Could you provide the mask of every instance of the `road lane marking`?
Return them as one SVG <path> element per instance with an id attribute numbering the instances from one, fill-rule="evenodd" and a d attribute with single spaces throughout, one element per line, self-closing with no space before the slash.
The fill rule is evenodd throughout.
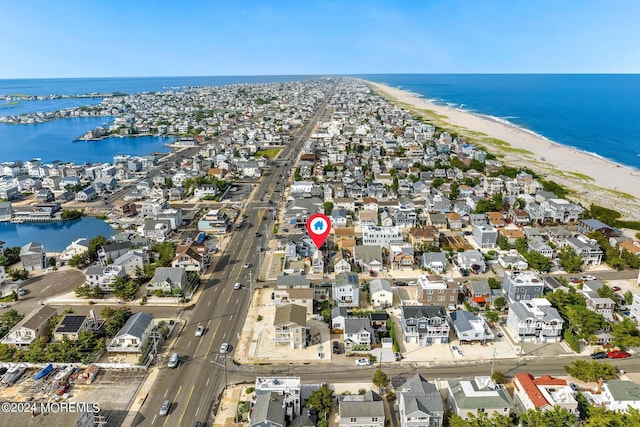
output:
<path id="1" fill-rule="evenodd" d="M 173 405 L 174 402 L 177 402 L 177 398 L 180 392 L 181 392 L 182 386 L 180 386 L 173 399 L 170 403 L 170 405 Z M 167 425 L 167 421 L 168 422 L 170 417 L 168 415 L 167 417 L 164 423 L 163 422 L 163 427 Z"/>
<path id="2" fill-rule="evenodd" d="M 195 358 L 197 352 L 199 348 L 202 343 L 202 341 L 204 340 L 200 339 L 195 349 L 193 354 Z M 211 321 L 210 319 L 205 326 L 205 330 L 207 330 Z"/>
<path id="3" fill-rule="evenodd" d="M 168 393 L 169 389 L 167 389 L 163 397 L 166 398 L 166 397 Z"/>
<path id="4" fill-rule="evenodd" d="M 195 384 L 191 386 L 192 387 L 188 397 L 184 406 L 184 409 L 179 419 L 178 426 L 183 426 L 182 421 L 187 409 L 194 390 Z"/>
<path id="5" fill-rule="evenodd" d="M 153 425 L 157 417 L 157 413 L 153 418 L 151 425 L 152 423 Z"/>
<path id="6" fill-rule="evenodd" d="M 207 350 L 207 352 L 205 356 L 207 356 L 210 354 L 212 343 L 213 345 L 214 340 L 221 322 L 218 322 L 218 325 L 217 325 L 212 337 L 210 344 Z"/>
<path id="7" fill-rule="evenodd" d="M 209 376 L 206 382 L 206 386 L 210 385 L 209 384 L 210 378 Z"/>
<path id="8" fill-rule="evenodd" d="M 211 302 L 211 300 L 208 301 L 208 306 L 210 306 Z"/>
<path id="9" fill-rule="evenodd" d="M 187 346 L 188 347 L 190 347 L 191 346 L 191 342 L 193 341 L 190 340 Z"/>
<path id="10" fill-rule="evenodd" d="M 197 417 L 199 411 L 199 407 L 198 407 L 195 413 L 194 418 L 198 418 Z"/>

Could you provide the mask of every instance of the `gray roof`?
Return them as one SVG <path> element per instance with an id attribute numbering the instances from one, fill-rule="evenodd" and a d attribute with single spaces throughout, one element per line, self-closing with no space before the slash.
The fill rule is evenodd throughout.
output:
<path id="1" fill-rule="evenodd" d="M 306 327 L 306 323 L 307 307 L 295 304 L 284 304 L 286 305 L 281 305 L 276 308 L 274 319 L 274 326 L 290 324 L 294 324 L 302 327 Z"/>
<path id="2" fill-rule="evenodd" d="M 537 306 L 537 309 L 542 313 L 542 317 L 536 316 L 534 312 L 530 301 L 521 301 L 509 305 L 509 310 L 513 310 L 518 319 L 535 318 L 548 322 L 552 320 L 562 320 L 557 310 L 550 306 Z"/>
<path id="3" fill-rule="evenodd" d="M 166 281 L 170 282 L 175 284 L 182 285 L 183 277 L 185 277 L 185 269 L 182 267 L 160 267 L 156 268 L 152 282 L 155 283 L 160 283 Z"/>
<path id="4" fill-rule="evenodd" d="M 290 275 L 283 273 L 277 276 L 277 286 L 281 288 L 284 287 L 298 287 L 303 286 L 310 287 L 310 281 L 307 276 L 297 275 Z"/>
<path id="5" fill-rule="evenodd" d="M 372 417 L 385 418 L 384 405 L 381 399 L 376 393 L 370 391 L 363 395 L 341 397 L 345 400 L 341 400 L 339 406 L 339 413 L 341 418 L 364 417 L 370 418 Z"/>
<path id="6" fill-rule="evenodd" d="M 478 295 L 484 295 L 489 294 L 491 293 L 491 289 L 487 281 L 479 281 L 473 280 L 469 282 L 471 287 L 472 293 Z"/>
<path id="7" fill-rule="evenodd" d="M 392 292 L 391 283 L 387 280 L 378 278 L 373 280 L 370 283 L 370 294 L 374 294 L 376 292 L 381 291 L 383 290 L 388 292 Z"/>
<path id="8" fill-rule="evenodd" d="M 345 329 L 344 334 L 354 334 L 358 333 L 364 329 L 368 332 L 373 336 L 373 329 L 371 325 L 371 321 L 369 317 L 365 318 L 345 318 Z"/>
<path id="9" fill-rule="evenodd" d="M 265 422 L 270 422 L 279 425 L 284 425 L 285 419 L 284 396 L 270 391 L 269 393 L 257 394 L 255 404 L 251 413 L 251 426 Z"/>
<path id="10" fill-rule="evenodd" d="M 354 286 L 359 287 L 359 282 L 358 275 L 355 273 L 349 272 L 351 273 L 340 273 L 335 276 L 335 285 L 337 286 L 341 286 L 349 284 Z"/>
<path id="11" fill-rule="evenodd" d="M 149 326 L 153 319 L 152 315 L 143 312 L 139 312 L 130 317 L 120 330 L 117 333 L 115 338 L 119 338 L 128 335 L 140 338 L 141 340 L 145 331 Z"/>
<path id="12" fill-rule="evenodd" d="M 448 381 L 450 393 L 455 400 L 457 407 L 461 409 L 473 409 L 486 408 L 488 413 L 492 412 L 488 409 L 511 408 L 512 404 L 507 391 L 500 386 L 496 386 L 488 377 L 479 377 L 471 379 L 453 379 Z M 483 393 L 475 394 L 480 391 L 489 392 L 494 391 L 494 393 Z M 469 395 L 465 392 L 470 391 Z"/>
<path id="13" fill-rule="evenodd" d="M 371 261 L 376 260 L 382 262 L 382 252 L 380 246 L 370 245 L 365 246 L 361 245 L 356 245 L 354 249 L 354 258 L 361 261 L 366 264 L 370 263 Z"/>
<path id="14" fill-rule="evenodd" d="M 459 310 L 450 313 L 452 324 L 455 330 L 462 332 L 472 330 L 473 328 L 471 325 L 470 321 L 474 320 L 478 317 L 473 313 L 463 310 Z"/>
<path id="15" fill-rule="evenodd" d="M 446 256 L 444 252 L 424 252 L 422 258 L 422 263 L 425 264 L 430 264 L 434 262 L 439 262 L 443 264 L 444 265 L 446 265 Z"/>
<path id="16" fill-rule="evenodd" d="M 334 318 L 341 316 L 346 318 L 348 314 L 346 307 L 333 307 L 331 311 L 331 317 Z"/>
<path id="17" fill-rule="evenodd" d="M 440 393 L 435 385 L 430 383 L 419 374 L 417 374 L 407 380 L 407 381 L 402 387 L 401 395 L 405 403 L 405 412 L 408 416 L 418 411 L 427 414 L 438 413 L 438 415 L 442 415 L 444 411 L 444 405 Z"/>
<path id="18" fill-rule="evenodd" d="M 613 398 L 618 401 L 636 401 L 640 400 L 640 386 L 632 381 L 616 380 L 611 380 L 606 382 L 606 385 L 610 392 Z"/>
<path id="19" fill-rule="evenodd" d="M 85 271 L 85 275 L 99 275 L 103 273 L 105 268 L 106 267 L 100 266 L 89 266 Z"/>
<path id="20" fill-rule="evenodd" d="M 446 318 L 446 312 L 444 307 L 437 305 L 429 306 L 421 305 L 411 306 L 403 305 L 401 307 L 404 319 L 411 318 L 421 318 L 423 317 L 428 318 L 437 317 Z"/>

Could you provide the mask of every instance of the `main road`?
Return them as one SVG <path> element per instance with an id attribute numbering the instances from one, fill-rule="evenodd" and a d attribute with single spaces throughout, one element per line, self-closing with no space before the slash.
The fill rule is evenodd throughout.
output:
<path id="1" fill-rule="evenodd" d="M 145 402 L 134 420 L 133 425 L 176 426 L 189 426 L 198 421 L 208 421 L 218 397 L 227 384 L 228 369 L 232 366 L 231 359 L 242 328 L 251 298 L 251 283 L 256 277 L 260 266 L 254 261 L 261 259 L 256 248 L 261 245 L 255 234 L 259 230 L 268 229 L 271 224 L 272 215 L 260 216 L 260 209 L 252 209 L 252 196 L 246 203 L 246 225 L 234 233 L 222 255 L 218 259 L 210 279 L 203 288 L 196 304 L 174 342 L 172 350 L 180 354 L 180 365 L 174 369 L 167 368 L 164 362 Z M 318 103 L 313 116 L 298 131 L 295 138 L 280 153 L 279 160 L 272 163 L 252 193 L 254 197 L 262 197 L 266 194 L 273 194 L 276 188 L 281 185 L 283 177 L 291 174 L 291 166 L 318 120 L 325 112 L 335 89 L 335 85 L 328 90 L 324 99 Z M 158 414 L 164 400 L 171 401 L 171 408 L 168 415 L 163 417 Z M 223 343 L 231 344 L 231 354 L 221 354 L 220 350 Z M 195 331 L 200 324 L 206 329 L 202 336 L 196 338 Z M 240 289 L 233 289 L 236 281 L 244 286 Z"/>

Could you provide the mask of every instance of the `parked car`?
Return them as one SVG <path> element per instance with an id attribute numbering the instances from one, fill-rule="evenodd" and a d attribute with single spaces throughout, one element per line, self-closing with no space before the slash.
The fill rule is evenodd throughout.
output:
<path id="1" fill-rule="evenodd" d="M 242 284 L 238 282 L 234 284 L 234 289 L 237 290 L 241 289 L 242 288 Z"/>
<path id="2" fill-rule="evenodd" d="M 333 353 L 335 354 L 339 354 L 339 342 L 337 341 L 333 341 Z"/>
<path id="3" fill-rule="evenodd" d="M 229 352 L 229 345 L 228 343 L 224 343 L 221 345 L 220 352 L 221 354 L 225 354 Z"/>
<path id="4" fill-rule="evenodd" d="M 243 267 L 246 269 L 250 268 L 251 264 L 249 263 L 245 263 Z"/>
<path id="5" fill-rule="evenodd" d="M 159 413 L 160 416 L 167 416 L 169 412 L 171 404 L 169 400 L 165 400 L 162 405 L 160 410 Z"/>
<path id="6" fill-rule="evenodd" d="M 195 336 L 198 337 L 202 336 L 204 332 L 204 326 L 200 325 L 199 324 L 195 332 Z"/>
<path id="7" fill-rule="evenodd" d="M 261 237 L 261 234 L 258 232 L 256 232 L 255 235 L 256 238 Z"/>
<path id="8" fill-rule="evenodd" d="M 403 357 L 401 353 L 399 352 L 395 352 L 394 355 L 396 361 L 401 361 Z"/>
<path id="9" fill-rule="evenodd" d="M 607 352 L 601 351 L 600 352 L 596 352 L 591 354 L 590 357 L 595 360 L 596 359 L 604 359 L 608 358 L 608 356 Z"/>
<path id="10" fill-rule="evenodd" d="M 621 288 L 617 286 L 613 286 L 611 289 L 616 292 L 620 291 L 621 289 Z"/>
<path id="11" fill-rule="evenodd" d="M 584 275 L 580 278 L 582 278 L 582 280 L 587 281 L 596 280 L 596 277 L 591 275 Z"/>
<path id="12" fill-rule="evenodd" d="M 608 353 L 608 357 L 612 359 L 617 359 L 631 357 L 631 354 L 623 351 L 617 350 L 616 350 Z"/>
<path id="13" fill-rule="evenodd" d="M 167 365 L 169 368 L 176 368 L 179 364 L 179 355 L 177 352 L 174 352 L 170 355 Z"/>
<path id="14" fill-rule="evenodd" d="M 356 366 L 369 366 L 370 364 L 370 359 L 366 358 L 360 358 L 355 361 Z"/>
<path id="15" fill-rule="evenodd" d="M 407 283 L 402 281 L 396 281 L 395 284 L 395 286 L 400 286 L 398 287 L 407 286 Z"/>
<path id="16" fill-rule="evenodd" d="M 579 386 L 574 383 L 569 383 L 569 387 L 575 392 L 578 392 L 579 390 Z"/>

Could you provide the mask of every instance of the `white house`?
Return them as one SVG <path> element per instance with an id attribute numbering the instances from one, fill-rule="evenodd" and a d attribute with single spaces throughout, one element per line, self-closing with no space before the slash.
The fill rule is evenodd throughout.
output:
<path id="1" fill-rule="evenodd" d="M 374 308 L 383 308 L 390 307 L 393 303 L 393 294 L 390 282 L 387 280 L 378 278 L 371 281 L 369 285 L 370 289 L 371 303 Z"/>
<path id="2" fill-rule="evenodd" d="M 341 273 L 336 275 L 335 281 L 333 287 L 333 297 L 339 307 L 359 307 L 359 284 L 358 275 L 354 273 Z"/>
<path id="3" fill-rule="evenodd" d="M 107 351 L 112 352 L 140 352 L 144 343 L 153 329 L 153 319 L 152 315 L 143 312 L 139 312 L 130 317 L 122 327 L 107 347 Z"/>

